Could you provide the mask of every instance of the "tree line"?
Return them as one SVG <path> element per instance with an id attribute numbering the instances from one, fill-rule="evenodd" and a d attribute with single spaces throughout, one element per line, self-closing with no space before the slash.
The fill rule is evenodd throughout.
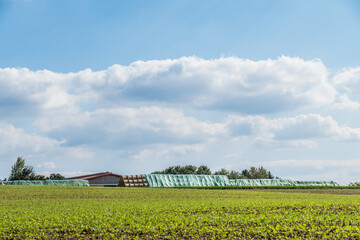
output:
<path id="1" fill-rule="evenodd" d="M 221 169 L 212 173 L 209 167 L 204 165 L 197 167 L 193 165 L 189 165 L 183 166 L 177 165 L 179 166 L 171 166 L 162 171 L 156 171 L 151 174 L 183 174 L 206 175 L 226 175 L 230 179 L 273 179 L 275 178 L 270 171 L 266 170 L 263 166 L 257 167 L 250 167 L 249 169 L 245 169 L 240 172 L 233 170 L 229 171 L 224 168 Z M 63 180 L 66 178 L 58 173 L 51 173 L 49 177 L 42 175 L 36 174 L 32 166 L 25 165 L 25 159 L 22 157 L 18 157 L 17 160 L 11 169 L 11 173 L 7 181 L 20 180 Z"/>
<path id="2" fill-rule="evenodd" d="M 270 171 L 266 170 L 263 166 L 257 167 L 250 167 L 249 169 L 245 169 L 240 172 L 233 170 L 229 171 L 224 168 L 221 169 L 212 173 L 208 166 L 202 165 L 198 167 L 191 165 L 184 166 L 171 166 L 162 171 L 156 171 L 151 174 L 184 174 L 207 175 L 226 175 L 230 179 L 273 179 L 275 178 Z"/>
<path id="3" fill-rule="evenodd" d="M 22 157 L 18 157 L 17 160 L 11 169 L 11 173 L 8 179 L 8 181 L 19 180 L 63 180 L 66 178 L 65 177 L 58 173 L 51 173 L 49 177 L 45 177 L 44 175 L 37 175 L 34 170 L 32 166 L 25 165 L 25 159 Z"/>

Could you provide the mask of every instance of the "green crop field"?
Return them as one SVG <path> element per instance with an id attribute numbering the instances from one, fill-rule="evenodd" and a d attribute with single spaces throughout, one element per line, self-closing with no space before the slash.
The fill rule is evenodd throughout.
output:
<path id="1" fill-rule="evenodd" d="M 40 186 L 0 186 L 0 239 L 134 239 L 138 238 L 145 239 L 237 239 L 360 239 L 360 189 L 313 189 L 227 190 L 177 189 L 135 188 L 112 188 L 78 187 Z"/>

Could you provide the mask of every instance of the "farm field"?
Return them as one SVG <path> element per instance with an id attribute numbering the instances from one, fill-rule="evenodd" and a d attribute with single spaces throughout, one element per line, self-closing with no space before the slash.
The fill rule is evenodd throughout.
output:
<path id="1" fill-rule="evenodd" d="M 198 238 L 215 239 L 347 239 L 360 239 L 360 189 L 327 189 L 235 190 L 220 190 L 145 188 L 112 188 L 88 187 L 32 186 L 0 186 L 0 239 L 134 239 L 194 239 Z"/>

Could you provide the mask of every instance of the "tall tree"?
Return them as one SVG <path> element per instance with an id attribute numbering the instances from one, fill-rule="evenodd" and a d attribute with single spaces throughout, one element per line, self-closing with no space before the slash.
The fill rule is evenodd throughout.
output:
<path id="1" fill-rule="evenodd" d="M 11 173 L 8 180 L 10 181 L 15 180 L 28 180 L 35 175 L 33 169 L 33 167 L 25 165 L 25 159 L 22 158 L 24 157 L 18 157 L 15 164 L 12 166 Z"/>
<path id="2" fill-rule="evenodd" d="M 16 162 L 15 163 L 12 167 L 10 176 L 8 180 L 10 181 L 17 180 L 47 180 L 48 178 L 42 175 L 36 175 L 34 171 L 32 166 L 26 166 L 25 163 L 25 159 L 22 157 L 18 157 Z"/>

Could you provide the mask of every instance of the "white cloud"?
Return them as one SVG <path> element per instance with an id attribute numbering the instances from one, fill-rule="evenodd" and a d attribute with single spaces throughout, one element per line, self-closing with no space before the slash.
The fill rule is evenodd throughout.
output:
<path id="1" fill-rule="evenodd" d="M 55 148 L 60 146 L 64 142 L 53 139 L 25 133 L 23 129 L 13 127 L 13 125 L 2 122 L 0 122 L 0 152 L 3 153 L 9 152 L 28 153 L 41 153 L 50 151 Z"/>
<path id="2" fill-rule="evenodd" d="M 139 152 L 132 156 L 132 158 L 137 159 L 144 159 L 151 158 L 162 159 L 176 156 L 180 155 L 184 155 L 190 152 L 200 152 L 205 148 L 205 144 L 182 144 L 178 145 L 174 144 L 175 145 L 165 144 L 158 144 L 154 145 L 151 145 L 152 149 L 143 149 L 139 151 Z"/>
<path id="3" fill-rule="evenodd" d="M 48 71 L 34 71 L 24 68 L 0 68 L 0 153 L 3 159 L 13 159 L 19 155 L 29 159 L 34 166 L 50 169 L 55 166 L 60 171 L 95 171 L 116 165 L 142 170 L 138 163 L 145 159 L 143 165 L 149 168 L 173 163 L 194 161 L 187 156 L 192 156 L 197 161 L 221 162 L 221 167 L 257 154 L 260 159 L 262 153 L 248 153 L 255 147 L 261 147 L 270 154 L 279 149 L 278 153 L 283 154 L 308 147 L 307 152 L 314 152 L 322 147 L 322 142 L 356 142 L 360 140 L 360 129 L 338 124 L 335 119 L 346 122 L 346 116 L 325 116 L 334 109 L 358 111 L 360 104 L 358 94 L 360 83 L 360 68 L 347 69 L 336 75 L 329 81 L 328 70 L 320 60 L 306 60 L 281 56 L 277 59 L 255 61 L 231 57 L 206 60 L 195 57 L 184 57 L 177 59 L 138 61 L 127 66 L 115 65 L 101 71 L 85 70 L 73 73 L 59 73 Z M 2 160 L 0 169 L 10 168 L 9 160 Z M 219 154 L 215 149 L 217 144 L 225 146 Z M 102 158 L 103 166 L 99 167 L 97 159 Z M 74 169 L 68 164 L 77 162 Z M 322 114 L 307 114 L 316 111 Z"/>
<path id="4" fill-rule="evenodd" d="M 59 159 L 63 158 L 68 159 L 90 159 L 95 156 L 92 151 L 86 148 L 80 147 L 68 147 L 64 146 L 65 141 L 60 141 L 55 139 L 26 133 L 23 128 L 17 128 L 10 124 L 4 122 L 0 122 L 0 156 L 9 158 L 10 159 L 14 159 L 18 156 L 22 156 L 27 159 L 31 159 L 36 162 L 37 162 L 41 159 L 53 158 L 51 159 Z M 42 162 L 37 165 L 39 167 L 51 169 L 55 166 L 55 162 L 50 162 Z"/>
<path id="5" fill-rule="evenodd" d="M 183 145 L 179 145 L 169 146 L 165 147 L 157 153 L 157 156 L 160 157 L 166 157 L 174 155 L 182 155 L 186 154 L 190 151 L 197 152 L 201 152 L 205 148 L 205 144 L 194 144 L 190 145 L 186 144 L 181 144 Z"/>
<path id="6" fill-rule="evenodd" d="M 332 78 L 332 82 L 339 92 L 343 92 L 338 94 L 337 100 L 334 105 L 334 109 L 345 110 L 355 110 L 359 109 L 360 105 L 359 101 L 360 83 L 360 67 L 356 68 L 345 69 L 341 72 L 337 74 Z M 356 98 L 356 101 L 352 100 Z"/>
<path id="7" fill-rule="evenodd" d="M 225 111 L 233 111 L 247 113 L 269 113 L 297 109 L 303 107 L 317 107 L 332 103 L 336 95 L 336 91 L 328 81 L 326 67 L 318 60 L 305 61 L 301 59 L 282 56 L 276 60 L 252 61 L 233 57 L 208 60 L 195 57 L 184 57 L 172 60 L 142 61 L 134 62 L 128 66 L 114 65 L 103 71 L 93 72 L 89 69 L 74 73 L 62 74 L 44 70 L 34 72 L 24 68 L 19 69 L 11 68 L 0 69 L 0 83 L 1 89 L 0 105 L 14 106 L 14 111 L 27 108 L 31 108 L 41 113 L 45 111 L 75 111 L 85 105 L 98 106 L 112 106 L 120 104 L 151 103 L 161 103 L 169 105 L 180 105 Z M 7 108 L 8 113 L 12 110 Z"/>
<path id="8" fill-rule="evenodd" d="M 348 96 L 344 94 L 343 95 L 339 95 L 338 100 L 339 101 L 335 102 L 334 107 L 335 109 L 344 110 L 355 110 L 359 109 L 360 105 L 360 103 L 355 101 L 350 100 Z"/>
<path id="9" fill-rule="evenodd" d="M 36 123 L 39 128 L 54 138 L 63 140 L 67 146 L 95 146 L 109 148 L 118 147 L 149 145 L 168 144 L 167 150 L 163 151 L 164 156 L 168 152 L 181 152 L 205 143 L 222 139 L 245 137 L 252 137 L 255 145 L 262 147 L 278 147 L 276 148 L 300 147 L 315 148 L 318 140 L 347 141 L 360 141 L 360 129 L 341 126 L 330 116 L 324 117 L 318 114 L 299 115 L 294 117 L 278 118 L 273 119 L 258 115 L 250 116 L 229 115 L 225 122 L 211 123 L 202 121 L 195 118 L 186 116 L 180 111 L 171 108 L 149 107 L 141 107 L 139 108 L 125 108 L 99 109 L 95 111 L 61 116 L 49 116 L 39 119 Z M 136 157 L 140 156 L 137 152 Z"/>
<path id="10" fill-rule="evenodd" d="M 352 128 L 345 126 L 339 126 L 337 122 L 330 116 L 324 117 L 318 114 L 310 114 L 306 115 L 300 115 L 295 117 L 268 119 L 262 116 L 247 116 L 245 117 L 233 115 L 229 116 L 226 124 L 233 137 L 256 135 L 256 141 L 263 146 L 272 146 L 275 144 L 281 144 L 278 146 L 286 147 L 286 145 L 296 147 L 302 146 L 313 147 L 317 146 L 315 140 L 322 139 L 332 139 L 338 141 L 360 141 L 360 129 L 356 128 Z"/>
<path id="11" fill-rule="evenodd" d="M 152 155 L 154 151 L 152 150 L 146 149 L 141 150 L 138 154 L 133 155 L 132 158 L 137 159 L 144 159 Z"/>
<path id="12" fill-rule="evenodd" d="M 297 58 L 281 57 L 275 60 L 255 61 L 241 59 L 232 57 L 209 60 L 193 57 L 184 57 L 179 59 L 158 61 L 136 62 L 127 67 L 115 65 L 106 70 L 108 79 L 107 88 L 112 87 L 103 97 L 113 100 L 122 99 L 137 101 L 164 101 L 177 103 L 182 102 L 189 103 L 195 107 L 235 111 L 249 113 L 268 113 L 292 109 L 307 106 L 319 106 L 331 103 L 335 97 L 336 91 L 327 80 L 327 69 L 319 60 L 307 61 Z"/>
<path id="13" fill-rule="evenodd" d="M 44 162 L 42 163 L 37 165 L 37 168 L 50 169 L 48 170 L 54 169 L 58 168 L 57 167 L 55 163 L 53 162 Z"/>
<path id="14" fill-rule="evenodd" d="M 226 130 L 222 124 L 213 124 L 200 121 L 192 117 L 187 117 L 181 112 L 170 108 L 150 107 L 142 107 L 140 108 L 127 108 L 99 109 L 93 112 L 87 112 L 74 115 L 67 115 L 42 118 L 37 121 L 37 126 L 50 135 L 57 139 L 64 139 L 67 145 L 81 145 L 92 144 L 104 146 L 114 146 L 127 145 L 168 143 L 173 144 L 186 143 L 193 143 L 206 141 L 210 141 L 226 133 Z"/>
<path id="15" fill-rule="evenodd" d="M 356 68 L 345 69 L 341 72 L 337 74 L 333 77 L 332 81 L 335 85 L 336 86 L 342 88 L 351 93 L 358 93 L 360 89 L 360 67 Z"/>

